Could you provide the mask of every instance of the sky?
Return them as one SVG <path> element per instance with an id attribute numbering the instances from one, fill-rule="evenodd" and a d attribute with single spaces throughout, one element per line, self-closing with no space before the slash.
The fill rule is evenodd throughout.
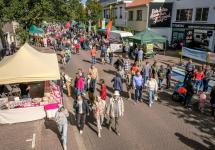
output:
<path id="1" fill-rule="evenodd" d="M 81 0 L 83 4 L 85 4 L 87 0 Z"/>

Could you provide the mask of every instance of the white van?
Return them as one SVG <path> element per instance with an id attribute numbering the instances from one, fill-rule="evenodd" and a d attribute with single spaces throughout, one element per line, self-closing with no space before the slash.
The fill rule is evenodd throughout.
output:
<path id="1" fill-rule="evenodd" d="M 111 42 L 110 46 L 114 53 L 115 52 L 123 52 L 123 43 L 124 43 L 126 38 L 129 37 L 133 36 L 134 35 L 130 32 L 123 31 L 117 30 L 113 30 L 115 31 L 111 31 L 110 34 L 110 42 Z M 128 43 L 131 45 L 133 45 L 133 43 Z"/>

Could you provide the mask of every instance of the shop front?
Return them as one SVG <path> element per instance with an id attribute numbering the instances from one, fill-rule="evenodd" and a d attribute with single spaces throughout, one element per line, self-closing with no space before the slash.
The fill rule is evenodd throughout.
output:
<path id="1" fill-rule="evenodd" d="M 172 26 L 172 37 L 171 42 L 172 44 L 181 45 L 182 42 L 183 44 L 183 46 L 193 49 L 204 51 L 208 51 L 215 52 L 215 24 L 191 24 L 177 23 L 173 23 Z"/>

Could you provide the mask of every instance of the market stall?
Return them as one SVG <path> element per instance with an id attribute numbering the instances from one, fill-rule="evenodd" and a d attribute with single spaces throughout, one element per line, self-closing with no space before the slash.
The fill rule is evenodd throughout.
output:
<path id="1" fill-rule="evenodd" d="M 57 85 L 55 81 L 60 79 L 59 67 L 56 54 L 51 54 L 43 53 L 39 52 L 32 47 L 27 43 L 22 46 L 18 52 L 11 56 L 5 57 L 0 63 L 0 85 L 9 86 L 14 86 L 19 83 L 26 84 L 34 83 L 43 82 L 42 86 L 45 86 L 38 89 L 44 89 L 41 97 L 24 97 L 17 95 L 10 94 L 6 94 L 0 98 L 0 124 L 23 122 L 36 120 L 44 118 L 47 114 L 47 117 L 52 117 L 54 113 L 58 107 L 58 105 L 62 103 L 61 91 L 59 85 Z"/>
<path id="2" fill-rule="evenodd" d="M 134 43 L 138 44 L 138 46 L 143 48 L 144 50 L 144 56 L 147 58 L 155 57 L 153 56 L 156 54 L 153 49 L 153 44 L 156 43 L 166 43 L 166 38 L 163 37 L 149 30 L 145 30 L 147 31 L 140 32 L 131 37 L 129 37 L 129 40 L 133 41 Z M 166 46 L 165 47 L 166 49 Z"/>

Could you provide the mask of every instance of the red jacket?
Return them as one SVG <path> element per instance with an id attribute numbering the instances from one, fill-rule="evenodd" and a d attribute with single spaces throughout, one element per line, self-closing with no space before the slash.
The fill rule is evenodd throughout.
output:
<path id="1" fill-rule="evenodd" d="M 107 94 L 107 92 L 106 85 L 102 84 L 101 87 L 101 89 L 100 96 L 102 100 L 106 100 Z"/>

